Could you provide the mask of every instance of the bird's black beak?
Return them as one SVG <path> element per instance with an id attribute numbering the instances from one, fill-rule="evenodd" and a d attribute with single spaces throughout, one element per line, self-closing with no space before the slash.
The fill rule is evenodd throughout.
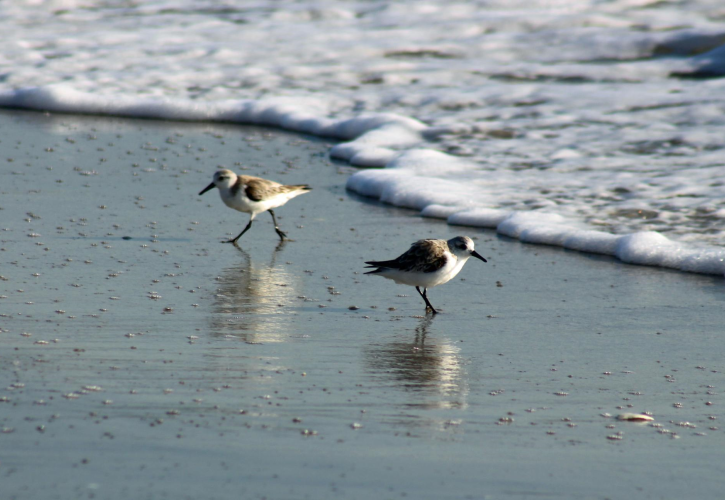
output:
<path id="1" fill-rule="evenodd" d="M 487 260 L 475 251 L 472 251 L 471 254 L 471 256 L 475 257 L 483 261 L 483 262 L 487 262 Z"/>
<path id="2" fill-rule="evenodd" d="M 201 195 L 217 186 L 212 182 L 213 183 L 211 183 L 198 194 Z"/>

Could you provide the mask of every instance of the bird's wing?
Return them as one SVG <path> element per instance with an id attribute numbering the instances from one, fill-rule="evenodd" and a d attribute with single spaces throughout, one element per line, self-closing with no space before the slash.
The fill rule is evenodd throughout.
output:
<path id="1" fill-rule="evenodd" d="M 246 184 L 245 193 L 248 198 L 253 201 L 259 201 L 270 198 L 272 196 L 279 193 L 282 186 L 278 183 L 264 179 L 253 177 L 246 177 L 244 180 L 244 184 Z"/>
<path id="2" fill-rule="evenodd" d="M 370 261 L 365 263 L 373 267 L 395 269 L 406 272 L 415 271 L 420 271 L 426 273 L 434 272 L 445 266 L 448 260 L 445 250 L 446 241 L 441 240 L 419 240 L 411 245 L 411 248 L 396 259 L 388 261 Z"/>

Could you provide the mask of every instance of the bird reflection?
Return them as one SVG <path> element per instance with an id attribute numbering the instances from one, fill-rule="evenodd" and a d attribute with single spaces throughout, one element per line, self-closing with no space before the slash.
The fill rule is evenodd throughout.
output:
<path id="1" fill-rule="evenodd" d="M 296 318 L 296 314 L 287 308 L 299 294 L 300 283 L 297 277 L 283 266 L 276 263 L 277 257 L 285 242 L 281 242 L 274 251 L 268 264 L 255 263 L 246 251 L 237 248 L 242 258 L 241 264 L 224 269 L 217 279 L 218 286 L 212 307 L 211 326 L 212 335 L 238 338 L 250 343 L 284 342 L 288 337 Z"/>
<path id="2" fill-rule="evenodd" d="M 429 337 L 428 333 L 434 317 L 429 316 L 422 319 L 415 329 L 415 333 L 412 340 L 399 341 L 367 347 L 365 353 L 365 360 L 370 372 L 391 381 L 410 396 L 402 403 L 409 407 L 436 408 L 465 408 L 467 404 L 468 385 L 464 376 L 458 349 L 447 339 L 443 340 Z"/>

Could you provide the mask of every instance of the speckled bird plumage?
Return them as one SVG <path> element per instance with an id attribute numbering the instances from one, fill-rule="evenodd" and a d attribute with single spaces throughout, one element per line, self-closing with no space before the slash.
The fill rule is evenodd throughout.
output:
<path id="1" fill-rule="evenodd" d="M 233 209 L 250 214 L 250 218 L 247 227 L 235 239 L 228 241 L 234 243 L 248 230 L 257 214 L 268 210 L 272 215 L 276 231 L 282 240 L 286 235 L 277 226 L 275 215 L 272 210 L 285 204 L 291 199 L 307 192 L 312 188 L 306 185 L 285 185 L 266 179 L 244 175 L 239 175 L 229 170 L 223 169 L 215 172 L 212 183 L 199 193 L 201 195 L 215 187 L 219 189 L 220 196 L 225 205 Z"/>
<path id="2" fill-rule="evenodd" d="M 446 283 L 458 274 L 468 259 L 472 256 L 486 262 L 484 258 L 475 252 L 473 240 L 465 236 L 458 236 L 449 240 L 433 239 L 425 239 L 417 241 L 411 245 L 410 249 L 395 259 L 386 261 L 367 261 L 368 267 L 377 268 L 365 274 L 376 274 L 392 280 L 396 283 L 415 287 L 424 299 L 428 310 L 437 313 L 427 298 L 427 289 Z M 419 287 L 424 287 L 424 292 L 420 291 Z"/>

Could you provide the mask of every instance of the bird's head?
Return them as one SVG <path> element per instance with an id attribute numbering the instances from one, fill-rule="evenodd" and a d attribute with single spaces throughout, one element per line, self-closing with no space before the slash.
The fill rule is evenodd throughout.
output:
<path id="1" fill-rule="evenodd" d="M 473 240 L 466 236 L 458 236 L 447 241 L 450 252 L 460 258 L 465 258 L 474 257 L 486 262 L 488 261 L 475 251 Z"/>
<path id="2" fill-rule="evenodd" d="M 231 187 L 235 183 L 237 179 L 237 175 L 230 170 L 222 169 L 214 173 L 213 180 L 210 184 L 198 194 L 201 195 L 210 190 L 216 187 L 220 189 L 227 189 Z"/>

